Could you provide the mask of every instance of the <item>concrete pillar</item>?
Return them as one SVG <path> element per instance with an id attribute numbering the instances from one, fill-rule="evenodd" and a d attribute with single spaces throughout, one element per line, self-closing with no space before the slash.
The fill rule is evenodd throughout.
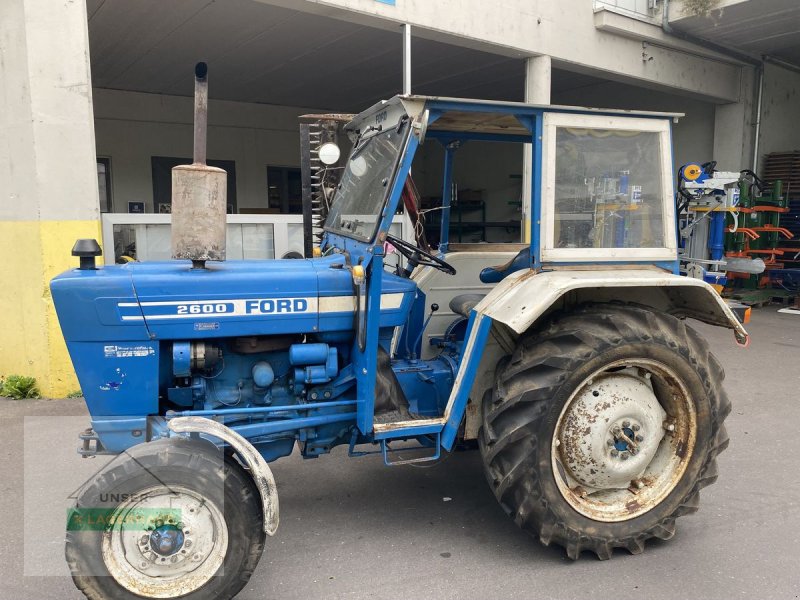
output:
<path id="1" fill-rule="evenodd" d="M 525 101 L 534 104 L 549 104 L 551 100 L 551 57 L 547 55 L 542 55 L 526 59 Z M 522 242 L 529 242 L 531 227 L 530 221 L 531 209 L 532 154 L 532 144 L 524 144 L 523 155 L 523 166 L 522 232 Z"/>
<path id="2" fill-rule="evenodd" d="M 715 109 L 713 160 L 717 161 L 717 169 L 723 171 L 736 171 L 752 168 L 755 119 L 755 105 L 757 98 L 757 74 L 755 69 L 751 67 L 742 67 L 742 71 L 739 102 L 717 105 Z"/>
<path id="3" fill-rule="evenodd" d="M 100 238 L 100 227 L 86 9 L 85 1 L 57 2 L 50 0 L 4 0 L 0 1 L 0 195 L 0 311 L 3 327 L 0 337 L 0 376 L 15 374 L 34 376 L 43 395 L 58 397 L 78 388 L 50 297 L 49 282 L 53 276 L 78 264 L 69 252 L 76 238 Z"/>

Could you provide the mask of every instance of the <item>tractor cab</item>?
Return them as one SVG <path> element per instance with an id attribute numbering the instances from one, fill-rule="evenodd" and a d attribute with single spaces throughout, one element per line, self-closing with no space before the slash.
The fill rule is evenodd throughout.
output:
<path id="1" fill-rule="evenodd" d="M 501 334 L 507 335 L 506 347 L 533 322 L 531 310 L 540 318 L 555 310 L 562 295 L 574 286 L 573 302 L 612 297 L 619 286 L 631 288 L 622 296 L 664 308 L 680 295 L 671 288 L 687 281 L 677 279 L 678 267 L 675 205 L 672 184 L 671 123 L 682 115 L 415 96 L 397 96 L 357 115 L 345 127 L 353 148 L 333 193 L 317 253 L 323 256 L 344 256 L 358 296 L 354 356 L 359 376 L 359 428 L 377 441 L 431 434 L 442 435 L 436 446 L 451 447 L 457 435 L 466 403 L 481 399 L 475 381 L 490 380 L 489 371 L 480 374 L 480 356 L 471 357 L 472 348 L 490 338 L 497 355 L 502 354 Z M 525 184 L 529 186 L 530 203 L 523 203 L 517 237 L 497 243 L 465 243 L 453 240 L 458 191 L 453 175 L 455 162 L 471 143 L 517 144 L 524 155 Z M 403 325 L 389 332 L 377 325 L 379 301 L 389 272 L 415 283 L 415 300 Z M 410 178 L 423 145 L 438 145 L 443 156 L 440 204 L 423 211 Z M 375 411 L 376 383 L 390 363 L 391 394 L 412 396 L 387 419 Z M 394 217 L 403 207 L 413 223 L 413 240 L 399 238 L 389 231 Z M 698 314 L 706 290 L 692 288 L 681 302 L 681 310 Z M 705 316 L 728 327 L 730 316 L 720 299 L 712 299 L 711 310 L 704 309 Z M 539 278 L 548 292 L 540 302 L 522 292 L 521 282 Z M 426 379 L 438 394 L 421 393 L 417 380 Z M 439 229 L 433 232 L 425 220 L 435 211 Z M 467 411 L 466 434 L 475 436 L 477 424 L 471 422 Z M 437 404 L 414 400 L 413 395 L 423 398 L 438 397 Z M 493 315 L 478 328 L 489 306 Z M 446 402 L 440 398 L 441 387 L 449 388 Z M 425 374 L 420 358 L 434 366 Z M 403 255 L 401 263 L 390 258 L 391 254 Z"/>

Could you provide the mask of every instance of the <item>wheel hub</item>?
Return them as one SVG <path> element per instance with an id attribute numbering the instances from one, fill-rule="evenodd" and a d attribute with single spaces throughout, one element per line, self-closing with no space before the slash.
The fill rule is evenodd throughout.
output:
<path id="1" fill-rule="evenodd" d="M 174 525 L 168 524 L 157 528 L 150 534 L 149 538 L 150 548 L 158 555 L 164 557 L 170 556 L 178 552 L 182 547 L 184 543 L 184 533 L 181 529 Z"/>
<path id="2" fill-rule="evenodd" d="M 570 404 L 561 420 L 562 425 L 557 435 L 559 449 L 568 477 L 587 490 L 628 488 L 632 481 L 640 477 L 654 457 L 665 432 L 662 425 L 667 415 L 658 401 L 648 378 L 637 374 L 634 368 L 601 375 L 587 382 Z"/>

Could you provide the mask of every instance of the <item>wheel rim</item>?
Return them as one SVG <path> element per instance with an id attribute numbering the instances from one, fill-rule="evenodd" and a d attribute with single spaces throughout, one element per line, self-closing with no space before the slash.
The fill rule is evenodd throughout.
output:
<path id="1" fill-rule="evenodd" d="M 696 435 L 696 411 L 685 385 L 672 369 L 662 363 L 646 359 L 615 361 L 597 371 L 583 381 L 565 404 L 558 419 L 551 444 L 551 459 L 556 483 L 562 495 L 573 508 L 585 516 L 597 521 L 612 522 L 629 520 L 648 512 L 665 499 L 680 481 L 694 450 Z"/>
<path id="2" fill-rule="evenodd" d="M 223 563 L 228 548 L 228 532 L 222 512 L 214 503 L 184 486 L 150 488 L 127 498 L 110 516 L 110 526 L 104 533 L 102 543 L 102 556 L 109 573 L 118 583 L 131 592 L 148 598 L 170 598 L 184 595 L 203 587 L 218 571 Z"/>

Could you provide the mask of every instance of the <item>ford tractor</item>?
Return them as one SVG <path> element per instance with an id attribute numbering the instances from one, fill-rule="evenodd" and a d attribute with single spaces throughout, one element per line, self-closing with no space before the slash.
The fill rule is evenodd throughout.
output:
<path id="1" fill-rule="evenodd" d="M 76 586 L 91 600 L 155 598 L 230 599 L 245 586 L 279 520 L 278 488 L 268 463 L 296 452 L 313 459 L 343 444 L 352 458 L 377 453 L 388 466 L 436 459 L 458 448 L 479 447 L 488 484 L 503 510 L 524 530 L 546 545 L 560 545 L 573 560 L 586 551 L 608 560 L 617 548 L 640 554 L 649 538 L 671 539 L 678 517 L 697 511 L 700 489 L 717 479 L 716 456 L 729 444 L 723 421 L 730 410 L 721 366 L 687 318 L 731 329 L 738 344 L 746 345 L 749 335 L 719 295 L 703 279 L 680 276 L 670 126 L 681 115 L 407 95 L 380 102 L 351 119 L 345 127 L 351 146 L 312 256 L 299 259 L 225 261 L 225 172 L 205 165 L 203 101 L 199 105 L 194 164 L 173 171 L 172 261 L 96 266 L 100 248 L 94 240 L 79 240 L 73 251 L 81 264 L 50 283 L 60 323 L 88 407 L 92 426 L 81 434 L 83 455 L 115 455 L 80 491 L 67 526 L 66 557 Z M 525 153 L 531 202 L 523 217 L 520 244 L 456 243 L 450 240 L 454 165 L 460 149 L 474 142 L 516 143 Z M 393 234 L 392 220 L 402 207 L 412 162 L 423 143 L 437 145 L 444 158 L 437 248 Z"/>

